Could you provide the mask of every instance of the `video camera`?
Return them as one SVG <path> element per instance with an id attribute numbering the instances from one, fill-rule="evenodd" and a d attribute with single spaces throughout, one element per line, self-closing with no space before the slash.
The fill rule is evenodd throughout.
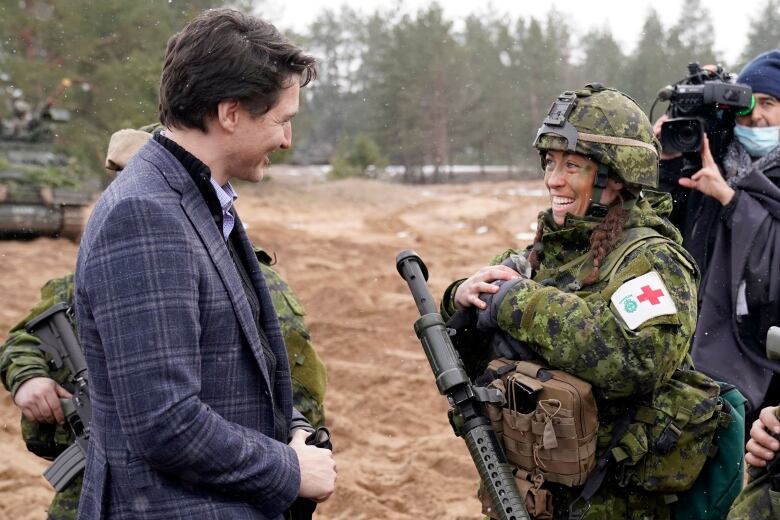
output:
<path id="1" fill-rule="evenodd" d="M 715 72 L 701 68 L 697 62 L 688 64 L 688 76 L 674 84 L 666 86 L 659 91 L 656 101 L 668 101 L 667 115 L 671 118 L 663 123 L 660 137 L 662 149 L 665 153 L 683 153 L 682 176 L 689 176 L 701 168 L 700 153 L 705 132 L 708 136 L 711 152 L 716 161 L 722 159 L 732 139 L 736 116 L 749 113 L 754 102 L 751 87 L 733 83 L 733 74 L 718 66 Z"/>

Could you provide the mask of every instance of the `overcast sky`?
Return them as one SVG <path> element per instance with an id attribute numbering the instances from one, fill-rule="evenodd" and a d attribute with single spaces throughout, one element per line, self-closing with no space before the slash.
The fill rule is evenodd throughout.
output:
<path id="1" fill-rule="evenodd" d="M 680 19 L 682 0 L 593 0 L 586 2 L 579 0 L 557 0 L 550 2 L 539 0 L 494 0 L 490 2 L 475 0 L 441 0 L 440 4 L 449 18 L 456 21 L 474 12 L 483 14 L 488 8 L 510 15 L 514 20 L 518 17 L 543 19 L 551 5 L 568 16 L 575 42 L 590 28 L 610 27 L 614 36 L 624 47 L 624 52 L 633 52 L 647 12 L 651 5 L 658 13 L 666 29 Z M 374 12 L 377 8 L 386 8 L 398 4 L 402 12 L 414 13 L 419 9 L 428 5 L 430 0 L 266 0 L 261 4 L 266 6 L 262 14 L 281 28 L 290 28 L 302 32 L 307 26 L 325 7 L 336 8 L 343 2 L 364 13 Z M 707 6 L 713 20 L 716 39 L 716 50 L 727 64 L 735 62 L 744 47 L 750 20 L 755 18 L 766 2 L 761 0 L 703 0 L 701 4 Z"/>

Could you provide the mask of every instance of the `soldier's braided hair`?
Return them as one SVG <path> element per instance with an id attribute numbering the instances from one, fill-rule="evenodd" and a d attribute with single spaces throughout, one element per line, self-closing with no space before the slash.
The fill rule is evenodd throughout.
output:
<path id="1" fill-rule="evenodd" d="M 627 213 L 623 208 L 623 200 L 622 196 L 618 195 L 618 199 L 609 209 L 603 221 L 596 226 L 590 237 L 590 249 L 589 253 L 592 260 L 593 267 L 591 271 L 588 275 L 582 282 L 583 287 L 593 284 L 598 280 L 600 266 L 605 258 L 611 251 L 620 238 L 622 234 L 627 215 Z"/>
<path id="2" fill-rule="evenodd" d="M 540 265 L 543 258 L 542 238 L 544 230 L 544 222 L 540 220 L 538 224 L 532 247 L 528 257 L 528 260 L 534 272 L 539 270 Z"/>

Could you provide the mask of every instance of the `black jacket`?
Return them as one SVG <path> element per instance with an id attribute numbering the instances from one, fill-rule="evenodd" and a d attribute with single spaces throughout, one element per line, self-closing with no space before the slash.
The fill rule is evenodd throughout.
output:
<path id="1" fill-rule="evenodd" d="M 780 186 L 780 163 L 776 162 L 761 169 L 753 168 L 732 183 L 736 192 L 732 201 L 726 206 L 711 198 L 693 192 L 678 213 L 686 218 L 679 225 L 683 231 L 686 246 L 696 259 L 703 273 L 699 297 L 699 319 L 693 343 L 692 354 L 696 367 L 716 379 L 734 384 L 748 399 L 748 407 L 752 410 L 761 406 L 774 373 L 780 373 L 780 362 L 768 361 L 765 351 L 767 329 L 773 325 L 780 325 Z M 736 307 L 738 289 L 743 280 L 746 285 L 747 316 L 737 316 Z"/>

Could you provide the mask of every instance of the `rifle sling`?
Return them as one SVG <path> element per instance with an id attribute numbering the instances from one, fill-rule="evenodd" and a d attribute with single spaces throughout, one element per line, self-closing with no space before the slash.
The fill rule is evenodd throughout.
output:
<path id="1" fill-rule="evenodd" d="M 612 461 L 612 451 L 627 431 L 635 412 L 635 408 L 631 408 L 615 422 L 610 443 L 597 462 L 596 468 L 591 472 L 582 488 L 580 494 L 569 506 L 569 520 L 579 520 L 583 518 L 590 507 L 590 500 L 598 491 L 602 485 Z M 582 503 L 584 507 L 578 508 L 578 503 Z"/>

